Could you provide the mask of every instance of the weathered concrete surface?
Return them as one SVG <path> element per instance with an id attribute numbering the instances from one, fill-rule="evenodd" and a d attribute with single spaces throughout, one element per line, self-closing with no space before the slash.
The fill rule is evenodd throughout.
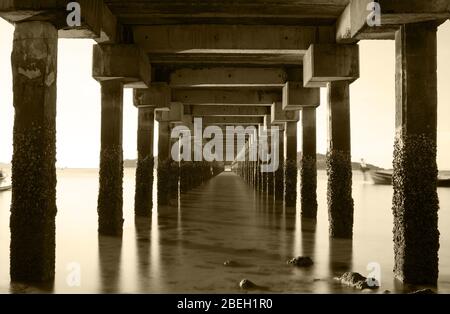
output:
<path id="1" fill-rule="evenodd" d="M 297 163 L 297 122 L 287 122 L 285 126 L 285 142 L 284 140 L 285 148 L 284 177 L 285 189 L 284 194 L 284 198 L 286 206 L 291 207 L 296 207 L 297 191 L 297 174 L 298 170 Z"/>
<path id="2" fill-rule="evenodd" d="M 327 156 L 328 189 L 327 194 L 328 201 L 329 223 L 330 236 L 334 238 L 352 238 L 353 231 L 353 214 L 352 181 L 351 152 L 350 125 L 349 82 L 343 81 L 341 82 L 330 82 L 328 89 L 329 123 L 329 148 Z"/>
<path id="3" fill-rule="evenodd" d="M 167 111 L 170 110 L 171 96 L 171 91 L 169 86 L 165 83 L 152 83 L 149 87 L 145 89 L 134 89 L 134 105 L 137 107 L 147 107 L 149 106 L 159 110 L 163 110 Z"/>
<path id="4" fill-rule="evenodd" d="M 67 1 L 61 1 L 47 0 L 42 1 L 24 0 L 17 0 L 13 1 L 0 1 L 0 16 L 12 23 L 28 21 L 47 21 L 53 25 L 59 30 L 58 34 L 60 38 L 94 38 L 98 43 L 115 42 L 117 35 L 118 24 L 116 18 L 105 4 L 103 0 L 81 0 L 77 1 L 81 7 L 81 26 L 69 28 L 66 21 L 67 15 Z"/>
<path id="5" fill-rule="evenodd" d="M 304 108 L 302 111 L 302 154 L 300 175 L 301 179 L 301 209 L 302 215 L 306 218 L 317 218 L 317 166 L 316 153 L 317 155 L 316 146 L 316 108 Z"/>
<path id="6" fill-rule="evenodd" d="M 304 76 L 303 81 L 305 87 L 326 87 L 328 82 L 339 81 L 353 81 L 359 78 L 359 46 L 350 44 L 343 45 L 329 44 L 313 44 L 311 46 L 303 59 L 304 63 L 303 67 L 304 71 Z"/>
<path id="7" fill-rule="evenodd" d="M 138 132 L 137 141 L 138 157 L 136 173 L 135 209 L 135 214 L 138 216 L 151 216 L 153 201 L 152 195 L 154 162 L 153 150 L 154 134 L 154 107 L 142 107 L 138 109 Z"/>
<path id="8" fill-rule="evenodd" d="M 234 105 L 228 106 L 224 105 L 220 106 L 208 105 L 198 105 L 194 106 L 190 106 L 190 113 L 194 116 L 203 116 L 201 117 L 210 116 L 231 116 L 238 117 L 236 116 L 259 117 L 263 117 L 268 114 L 270 114 L 270 108 L 266 106 L 238 106 Z"/>
<path id="9" fill-rule="evenodd" d="M 282 110 L 300 110 L 306 107 L 316 107 L 320 105 L 320 88 L 306 88 L 303 86 L 303 82 L 287 82 L 283 89 L 283 101 Z"/>
<path id="10" fill-rule="evenodd" d="M 170 174 L 171 169 L 170 146 L 170 126 L 168 122 L 159 121 L 158 153 L 157 182 L 157 189 L 158 205 L 167 205 L 169 202 Z"/>
<path id="11" fill-rule="evenodd" d="M 101 143 L 98 205 L 99 233 L 103 235 L 122 236 L 123 214 L 123 148 L 122 144 L 123 134 L 123 83 L 119 80 L 101 82 L 102 107 L 101 118 Z"/>
<path id="12" fill-rule="evenodd" d="M 396 126 L 397 130 L 395 143 L 393 184 L 394 190 L 393 204 L 394 226 L 395 276 L 406 283 L 415 284 L 437 284 L 438 274 L 438 256 L 439 244 L 438 215 L 439 203 L 436 188 L 437 175 L 436 152 L 437 112 L 437 62 L 436 23 L 431 23 L 404 25 L 396 35 L 396 54 L 397 58 L 396 71 Z"/>
<path id="13" fill-rule="evenodd" d="M 285 137 L 284 132 L 284 128 L 282 128 L 281 130 L 280 128 L 279 139 L 279 166 L 277 170 L 275 171 L 274 178 L 275 200 L 278 201 L 284 201 L 284 161 L 285 157 L 284 152 L 284 139 Z"/>
<path id="14" fill-rule="evenodd" d="M 125 87 L 132 88 L 147 88 L 151 82 L 151 66 L 147 56 L 142 52 L 138 46 L 130 44 L 103 44 L 99 45 L 94 45 L 93 54 L 93 76 L 96 80 L 101 81 L 116 79 L 121 79 L 124 83 Z"/>
<path id="15" fill-rule="evenodd" d="M 362 39 L 394 39 L 396 31 L 400 25 L 414 23 L 430 21 L 446 21 L 450 16 L 450 1 L 446 0 L 439 1 L 419 0 L 398 0 L 394 1 L 388 0 L 382 0 L 376 1 L 381 8 L 380 25 L 372 26 L 368 26 L 367 19 L 370 12 L 367 9 L 372 0 L 359 0 L 355 1 L 351 1 L 339 18 L 337 22 L 336 42 L 343 43 L 355 42 Z"/>
<path id="16" fill-rule="evenodd" d="M 53 280 L 55 275 L 55 217 L 57 212 L 56 201 L 56 171 L 55 167 L 56 157 L 56 91 L 57 69 L 57 31 L 52 25 L 46 22 L 25 22 L 16 24 L 14 36 L 13 50 L 11 58 L 12 66 L 15 115 L 13 140 L 14 146 L 12 165 L 12 195 L 10 225 L 11 233 L 10 256 L 10 272 L 12 281 L 32 281 L 43 282 Z"/>
<path id="17" fill-rule="evenodd" d="M 219 87 L 235 86 L 244 87 L 246 86 L 281 87 L 285 84 L 287 77 L 285 70 L 281 68 L 272 68 L 238 67 L 216 67 L 194 68 L 187 68 L 175 69 L 170 75 L 169 83 L 172 88 Z"/>
<path id="18" fill-rule="evenodd" d="M 278 124 L 288 122 L 295 122 L 299 121 L 299 111 L 293 111 L 291 110 L 287 111 L 283 110 L 283 106 L 282 103 L 274 103 L 271 108 L 271 124 Z"/>
<path id="19" fill-rule="evenodd" d="M 172 101 L 177 102 L 181 102 L 187 105 L 247 105 L 270 106 L 275 102 L 279 102 L 282 100 L 282 96 L 280 92 L 267 90 L 241 89 L 237 90 L 221 89 L 209 89 L 207 90 L 191 89 L 172 90 Z"/>

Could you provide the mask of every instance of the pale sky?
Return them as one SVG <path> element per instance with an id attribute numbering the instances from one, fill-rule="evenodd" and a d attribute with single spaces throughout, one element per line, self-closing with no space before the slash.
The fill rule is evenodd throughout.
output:
<path id="1" fill-rule="evenodd" d="M 58 59 L 57 142 L 57 167 L 98 167 L 100 140 L 100 86 L 92 77 L 92 48 L 94 40 L 68 40 L 60 39 Z M 360 54 L 361 76 L 351 87 L 352 158 L 357 161 L 363 157 L 367 162 L 391 169 L 395 126 L 395 50 L 394 41 L 360 41 Z M 448 21 L 440 27 L 438 34 L 438 82 L 439 104 L 438 137 L 438 164 L 441 170 L 450 169 L 450 22 Z M 0 18 L 0 162 L 9 162 L 12 157 L 12 134 L 14 113 L 12 99 L 12 80 L 10 60 L 14 27 Z M 124 158 L 136 158 L 137 111 L 132 102 L 132 91 L 126 88 L 124 95 Z M 322 90 L 322 103 L 317 112 L 318 152 L 325 153 L 327 146 L 326 90 Z"/>

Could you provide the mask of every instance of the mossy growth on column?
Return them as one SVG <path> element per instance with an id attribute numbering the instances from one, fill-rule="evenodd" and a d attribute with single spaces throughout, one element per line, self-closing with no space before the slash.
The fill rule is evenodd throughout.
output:
<path id="1" fill-rule="evenodd" d="M 317 216 L 317 192 L 316 194 L 317 186 L 317 164 L 316 157 L 312 156 L 302 156 L 301 167 L 300 171 L 301 181 L 301 212 L 303 217 L 307 218 L 311 218 L 315 219 Z"/>
<path id="2" fill-rule="evenodd" d="M 151 216 L 153 203 L 152 197 L 153 181 L 154 162 L 154 158 L 148 156 L 145 158 L 139 158 L 137 163 L 136 176 L 136 182 L 135 205 L 135 214 L 138 216 L 142 216 L 146 217 Z"/>
<path id="3" fill-rule="evenodd" d="M 286 160 L 284 163 L 284 184 L 285 182 L 284 198 L 286 206 L 291 207 L 296 207 L 297 191 L 297 173 L 298 171 L 297 162 L 293 160 Z"/>
<path id="4" fill-rule="evenodd" d="M 396 277 L 401 280 L 413 284 L 425 284 L 436 285 L 438 277 L 438 259 L 439 243 L 438 216 L 439 202 L 436 188 L 438 172 L 436 160 L 436 141 L 430 136 L 424 134 L 411 136 L 403 135 L 401 139 L 397 138 L 395 142 L 393 183 L 394 193 L 393 197 L 394 233 L 394 243 L 395 261 L 394 272 Z"/>
<path id="5" fill-rule="evenodd" d="M 99 225 L 99 233 L 105 235 L 122 235 L 123 217 L 122 207 L 123 205 L 123 152 L 122 147 L 117 147 L 115 148 L 105 148 L 101 150 L 100 163 L 100 171 L 99 178 L 100 182 L 99 187 L 98 205 Z"/>
<path id="6" fill-rule="evenodd" d="M 275 172 L 274 176 L 275 176 L 274 180 L 275 196 L 275 200 L 284 201 L 284 161 L 280 159 L 278 168 Z"/>
<path id="7" fill-rule="evenodd" d="M 352 238 L 354 204 L 352 196 L 352 174 L 351 155 L 349 151 L 330 150 L 330 151 L 327 155 L 327 163 L 328 185 L 327 195 L 328 203 L 330 236 L 334 238 Z"/>
<path id="8" fill-rule="evenodd" d="M 171 160 L 158 161 L 157 174 L 157 189 L 158 205 L 169 205 L 170 187 L 170 174 Z"/>

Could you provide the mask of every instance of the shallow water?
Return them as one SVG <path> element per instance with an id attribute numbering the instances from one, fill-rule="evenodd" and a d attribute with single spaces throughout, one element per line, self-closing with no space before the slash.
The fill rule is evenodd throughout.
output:
<path id="1" fill-rule="evenodd" d="M 178 206 L 155 208 L 152 219 L 134 219 L 134 169 L 126 169 L 124 179 L 124 234 L 122 239 L 98 237 L 96 208 L 98 184 L 98 170 L 58 170 L 56 278 L 52 286 L 36 287 L 23 284 L 9 284 L 9 220 L 10 192 L 0 193 L 0 292 L 34 292 L 81 293 L 115 292 L 138 293 L 144 292 L 193 293 L 239 292 L 238 282 L 245 277 L 263 287 L 262 292 L 329 293 L 353 293 L 357 290 L 339 285 L 332 279 L 349 270 L 369 275 L 368 264 L 375 262 L 381 266 L 381 287 L 378 291 L 407 292 L 415 287 L 405 287 L 393 279 L 393 255 L 391 202 L 392 188 L 388 186 L 375 186 L 364 181 L 359 173 L 354 174 L 355 225 L 353 241 L 329 239 L 326 200 L 326 174 L 319 171 L 318 186 L 319 211 L 317 223 L 301 219 L 294 209 L 284 208 L 279 204 L 275 205 L 263 198 L 233 173 L 225 173 L 182 197 Z M 450 189 L 439 189 L 441 207 L 440 214 L 441 239 L 439 292 L 450 292 Z M 307 270 L 294 268 L 286 264 L 287 259 L 301 255 L 310 255 L 316 264 Z M 67 283 L 80 265 L 80 286 Z M 237 261 L 238 267 L 223 267 L 225 260 Z"/>

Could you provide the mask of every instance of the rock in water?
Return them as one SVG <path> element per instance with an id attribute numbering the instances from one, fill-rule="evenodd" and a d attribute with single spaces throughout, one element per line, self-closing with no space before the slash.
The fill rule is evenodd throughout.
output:
<path id="1" fill-rule="evenodd" d="M 287 264 L 293 265 L 297 267 L 301 267 L 304 268 L 312 266 L 314 263 L 310 257 L 296 257 L 298 258 L 294 258 L 288 261 Z"/>
<path id="2" fill-rule="evenodd" d="M 368 289 L 375 289 L 379 288 L 379 284 L 376 279 L 371 278 L 367 278 L 358 273 L 352 272 L 345 272 L 341 277 L 337 278 L 341 283 L 361 290 Z"/>
<path id="3" fill-rule="evenodd" d="M 258 288 L 258 286 L 254 283 L 251 281 L 247 279 L 242 279 L 239 285 L 241 289 L 245 290 L 249 290 Z"/>
<path id="4" fill-rule="evenodd" d="M 225 267 L 237 267 L 239 265 L 236 261 L 230 260 L 225 261 L 223 264 Z"/>

